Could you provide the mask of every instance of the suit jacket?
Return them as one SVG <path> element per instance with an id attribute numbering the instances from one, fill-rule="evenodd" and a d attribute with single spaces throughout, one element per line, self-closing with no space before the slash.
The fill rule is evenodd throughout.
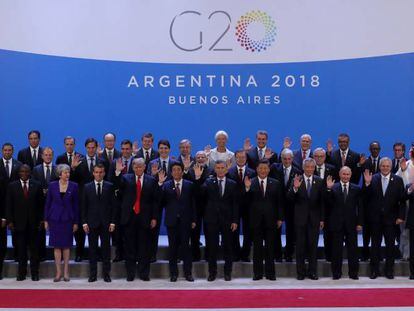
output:
<path id="1" fill-rule="evenodd" d="M 164 222 L 167 227 L 172 227 L 176 226 L 177 222 L 177 218 L 180 218 L 181 222 L 186 226 L 190 228 L 192 222 L 196 222 L 195 195 L 195 189 L 194 184 L 190 181 L 183 179 L 183 185 L 182 183 L 181 193 L 179 197 L 177 197 L 175 186 L 175 181 L 172 179 L 164 182 L 162 189 L 162 194 L 161 207 L 165 209 L 165 213 Z"/>
<path id="2" fill-rule="evenodd" d="M 256 146 L 252 148 L 246 153 L 247 157 L 247 163 L 250 168 L 254 170 L 256 170 L 257 167 L 260 160 L 258 151 L 257 146 Z M 278 158 L 277 153 L 274 152 L 272 156 L 271 156 L 269 160 L 270 164 L 272 164 L 278 162 Z"/>
<path id="3" fill-rule="evenodd" d="M 217 178 L 208 178 L 203 184 L 199 184 L 199 180 L 197 182 L 200 187 L 205 199 L 207 203 L 204 213 L 204 221 L 208 224 L 223 224 L 229 227 L 231 223 L 238 223 L 239 219 L 238 190 L 237 183 L 233 180 L 229 178 L 225 178 L 224 192 L 222 197 L 219 191 L 219 186 Z"/>
<path id="4" fill-rule="evenodd" d="M 61 197 L 59 185 L 59 181 L 54 181 L 49 184 L 46 200 L 44 215 L 45 221 L 62 222 L 70 222 L 73 224 L 79 224 L 79 194 L 78 185 L 73 182 L 69 182 L 65 196 Z"/>
<path id="5" fill-rule="evenodd" d="M 141 189 L 140 210 L 140 225 L 145 228 L 149 228 L 151 220 L 155 219 L 159 220 L 159 211 L 158 207 L 160 191 L 157 181 L 151 175 L 144 174 L 144 181 Z M 136 179 L 135 174 L 127 174 L 123 175 L 121 174 L 114 179 L 116 187 L 120 189 L 122 199 L 121 208 L 120 225 L 127 225 L 131 220 L 134 213 L 133 209 L 135 204 L 137 194 L 136 187 Z"/>
<path id="6" fill-rule="evenodd" d="M 393 174 L 390 175 L 389 182 L 384 197 L 382 187 L 382 175 L 379 173 L 373 175 L 372 180 L 369 186 L 363 188 L 367 204 L 368 222 L 373 223 L 383 223 L 387 225 L 394 225 L 397 218 L 405 220 L 405 203 L 406 197 L 404 185 L 402 178 Z"/>
<path id="7" fill-rule="evenodd" d="M 115 181 L 116 175 L 115 177 L 116 169 L 116 163 L 118 159 L 114 159 L 112 162 L 111 164 L 110 162 L 109 168 L 106 175 L 108 181 L 115 183 Z M 134 158 L 131 158 L 130 164 L 129 166 L 126 174 L 134 174 L 132 162 Z"/>
<path id="8" fill-rule="evenodd" d="M 243 191 L 244 193 L 244 178 L 247 176 L 251 179 L 255 177 L 257 172 L 246 165 L 245 168 L 244 177 L 243 175 L 243 180 L 240 179 L 239 173 L 237 165 L 233 165 L 228 171 L 227 176 L 228 177 L 235 181 L 239 187 L 239 189 Z"/>
<path id="9" fill-rule="evenodd" d="M 334 179 L 332 180 L 338 181 L 339 179 L 339 173 L 334 165 L 327 163 L 325 163 L 325 171 L 323 179 L 325 183 L 328 176 L 330 176 Z M 321 176 L 318 175 L 318 171 L 317 168 L 318 166 L 315 167 L 314 175 L 321 177 Z"/>
<path id="10" fill-rule="evenodd" d="M 109 163 L 113 162 L 111 161 L 110 161 L 108 156 L 106 148 L 104 148 L 102 154 L 100 154 L 100 158 L 101 158 L 105 161 Z M 115 148 L 113 150 L 112 160 L 114 160 L 120 158 L 122 155 L 120 151 Z"/>
<path id="11" fill-rule="evenodd" d="M 24 196 L 23 189 L 20 180 L 12 182 L 8 185 L 7 194 L 6 219 L 8 223 L 13 223 L 16 231 L 21 231 L 25 229 L 28 224 L 32 228 L 38 227 L 43 218 L 43 194 L 41 186 L 37 181 L 30 179 L 28 185 L 29 191 L 27 200 Z"/>
<path id="12" fill-rule="evenodd" d="M 399 162 L 397 166 L 397 159 L 395 158 L 393 159 L 392 160 L 392 173 L 395 174 L 397 173 L 400 167 Z"/>
<path id="13" fill-rule="evenodd" d="M 67 153 L 65 152 L 61 154 L 56 158 L 56 165 L 62 164 L 66 164 L 70 166 L 67 155 Z M 75 151 L 74 154 L 80 156 L 80 158 L 84 158 L 85 157 L 84 155 L 79 153 Z"/>
<path id="14" fill-rule="evenodd" d="M 81 212 L 82 224 L 87 224 L 91 228 L 97 228 L 102 225 L 104 228 L 108 228 L 110 224 L 116 224 L 116 211 L 117 205 L 115 197 L 114 187 L 112 183 L 103 180 L 101 191 L 101 197 L 98 197 L 96 189 L 95 182 L 93 181 L 86 184 L 84 188 L 83 195 Z"/>
<path id="15" fill-rule="evenodd" d="M 151 149 L 150 158 L 148 159 L 145 158 L 144 149 L 142 148 L 140 148 L 135 156 L 137 158 L 143 158 L 146 162 L 147 169 L 148 169 L 148 165 L 151 161 L 156 159 L 159 158 L 159 154 L 157 150 Z"/>
<path id="16" fill-rule="evenodd" d="M 34 166 L 33 163 L 32 155 L 30 147 L 28 147 L 23 149 L 18 152 L 18 159 L 21 163 L 29 165 L 31 168 L 32 170 Z M 40 146 L 39 148 L 36 161 L 36 165 L 43 163 L 42 154 L 43 150 Z"/>
<path id="17" fill-rule="evenodd" d="M 380 155 L 377 160 L 376 167 L 374 167 L 374 165 L 373 161 L 371 157 L 367 158 L 363 165 L 362 166 L 361 171 L 363 172 L 367 169 L 373 174 L 375 174 L 379 172 L 379 162 L 381 158 Z"/>
<path id="18" fill-rule="evenodd" d="M 300 150 L 295 150 L 293 153 L 293 162 L 292 164 L 298 169 L 302 172 L 303 172 L 303 168 L 302 170 L 303 164 L 302 153 L 302 149 L 298 149 Z M 314 152 L 310 151 L 309 156 L 311 158 L 313 157 L 313 153 Z"/>
<path id="19" fill-rule="evenodd" d="M 90 182 L 94 180 L 93 174 L 89 171 L 89 167 L 87 159 L 88 156 L 85 156 L 82 160 L 81 162 L 72 173 L 74 174 L 74 180 L 78 183 L 79 187 L 79 190 L 82 191 L 85 184 Z M 98 164 L 102 164 L 105 166 L 105 170 L 107 173 L 109 167 L 108 163 L 104 160 L 98 157 L 95 157 L 95 165 Z"/>
<path id="20" fill-rule="evenodd" d="M 360 158 L 360 154 L 355 152 L 350 149 L 349 148 L 347 155 L 345 163 L 346 166 L 350 167 L 350 168 L 352 172 L 351 182 L 355 184 L 359 184 L 360 179 L 362 170 L 360 166 L 359 165 Z M 341 151 L 342 150 L 338 149 L 334 151 L 333 150 L 332 154 L 327 153 L 327 155 L 326 162 L 335 166 L 338 172 L 341 169 L 342 165 L 342 160 Z"/>
<path id="21" fill-rule="evenodd" d="M 409 207 L 406 220 L 406 225 L 405 223 L 406 228 L 410 229 L 414 229 L 414 192 L 411 192 L 409 195 L 408 192 L 409 187 L 410 189 L 411 184 L 407 184 L 406 189 L 406 197 L 409 201 Z"/>
<path id="22" fill-rule="evenodd" d="M 6 184 L 10 183 L 11 181 L 15 181 L 19 179 L 19 171 L 20 167 L 22 164 L 21 162 L 13 158 L 12 160 L 11 167 L 11 172 L 10 177 L 7 176 L 3 160 L 4 159 L 0 158 L 0 178 L 2 178 L 5 180 Z M 10 168 L 10 163 L 9 166 Z"/>
<path id="23" fill-rule="evenodd" d="M 293 183 L 290 188 L 288 194 L 289 199 L 294 203 L 294 221 L 295 225 L 299 226 L 303 226 L 309 223 L 314 226 L 318 226 L 321 221 L 325 221 L 325 184 L 323 180 L 317 176 L 313 176 L 312 186 L 311 190 L 310 197 L 308 197 L 306 186 L 306 178 L 304 175 L 302 183 L 297 192 L 294 192 Z"/>
<path id="24" fill-rule="evenodd" d="M 283 213 L 283 205 L 282 188 L 279 182 L 275 179 L 268 177 L 266 189 L 264 198 L 261 191 L 258 177 L 254 177 L 250 188 L 247 192 L 249 199 L 249 204 L 250 228 L 256 228 L 262 225 L 261 221 L 264 219 L 266 228 L 275 229 L 277 228 L 277 220 L 284 220 Z"/>
<path id="25" fill-rule="evenodd" d="M 334 184 L 331 190 L 327 188 L 327 199 L 329 208 L 328 229 L 332 231 L 341 231 L 344 227 L 350 230 L 356 230 L 356 226 L 358 225 L 362 226 L 364 221 L 363 205 L 362 201 L 361 190 L 357 185 L 348 182 L 348 194 L 345 201 L 344 198 L 342 184 L 338 182 Z"/>
<path id="26" fill-rule="evenodd" d="M 157 158 L 155 159 L 150 161 L 148 165 L 147 164 L 147 169 L 146 173 L 150 175 L 151 175 L 151 168 L 153 164 L 157 164 L 159 168 L 162 168 L 162 162 L 161 158 Z M 171 166 L 176 160 L 175 158 L 170 156 L 167 165 L 167 180 L 171 179 L 172 178 L 171 171 Z M 152 176 L 157 179 L 158 179 L 158 176 Z"/>
<path id="27" fill-rule="evenodd" d="M 33 168 L 32 174 L 32 178 L 40 183 L 43 190 L 47 190 L 49 185 L 48 184 L 45 176 L 43 164 L 40 164 Z M 53 181 L 55 181 L 59 179 L 57 176 L 56 171 L 56 166 L 51 163 L 51 174 L 49 183 Z"/>

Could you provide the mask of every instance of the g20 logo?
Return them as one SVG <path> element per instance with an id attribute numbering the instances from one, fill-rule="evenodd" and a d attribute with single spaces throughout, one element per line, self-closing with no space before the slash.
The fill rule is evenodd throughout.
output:
<path id="1" fill-rule="evenodd" d="M 250 11 L 240 17 L 235 26 L 235 38 L 242 48 L 251 52 L 259 52 L 267 50 L 276 40 L 276 28 L 275 21 L 265 12 L 257 10 L 259 11 Z M 214 18 L 220 15 L 224 16 L 227 20 L 227 25 L 220 33 L 216 39 L 206 44 L 203 39 L 203 31 L 199 30 L 198 42 L 189 45 L 188 42 L 186 44 L 180 43 L 177 39 L 174 31 L 174 27 L 177 19 L 186 15 L 194 15 L 201 17 L 202 13 L 195 11 L 185 11 L 175 16 L 171 22 L 169 32 L 172 43 L 179 49 L 183 51 L 190 52 L 201 50 L 206 45 L 209 51 L 231 51 L 234 49 L 230 47 L 223 47 L 221 44 L 222 39 L 227 35 L 230 30 L 232 22 L 231 16 L 228 12 L 219 10 L 211 13 L 207 18 L 210 21 L 214 21 Z M 251 29 L 258 26 L 263 29 L 262 34 L 260 38 L 253 38 L 251 34 Z"/>

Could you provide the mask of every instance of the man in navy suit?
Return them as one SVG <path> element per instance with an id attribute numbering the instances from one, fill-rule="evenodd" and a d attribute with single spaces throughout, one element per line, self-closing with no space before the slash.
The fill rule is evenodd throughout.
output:
<path id="1" fill-rule="evenodd" d="M 153 146 L 154 140 L 153 134 L 148 132 L 149 133 L 144 133 L 141 138 L 141 140 L 142 146 L 135 155 L 136 158 L 143 158 L 145 161 L 146 165 L 146 169 L 148 169 L 148 166 L 151 161 L 157 158 L 159 158 L 159 154 L 157 150 L 154 150 Z"/>
<path id="2" fill-rule="evenodd" d="M 40 183 L 30 178 L 31 171 L 29 165 L 23 164 L 19 170 L 20 179 L 9 184 L 7 191 L 6 218 L 10 229 L 14 232 L 16 240 L 16 246 L 18 250 L 18 268 L 17 281 L 22 281 L 26 279 L 27 269 L 27 250 L 30 249 L 30 263 L 31 277 L 33 281 L 39 281 L 39 230 L 43 222 L 43 218 L 44 202 L 42 189 Z"/>
<path id="3" fill-rule="evenodd" d="M 112 132 L 108 132 L 104 134 L 103 138 L 104 144 L 104 148 L 100 153 L 100 157 L 104 159 L 109 163 L 112 163 L 113 161 L 121 156 L 121 152 L 115 148 L 116 139 L 116 135 Z"/>
<path id="4" fill-rule="evenodd" d="M 331 176 L 327 176 L 327 201 L 329 205 L 330 212 L 327 216 L 328 220 L 326 225 L 331 234 L 332 252 L 332 262 L 331 266 L 333 279 L 335 280 L 340 279 L 342 275 L 343 248 L 344 242 L 347 248 L 349 278 L 357 280 L 359 268 L 358 257 L 358 231 L 361 231 L 364 219 L 363 204 L 361 194 L 361 190 L 358 185 L 350 183 L 351 176 L 352 172 L 350 168 L 343 166 L 339 172 L 340 180 L 336 184 Z"/>
<path id="5" fill-rule="evenodd" d="M 268 141 L 268 135 L 267 131 L 259 130 L 256 134 L 256 140 L 257 146 L 255 147 L 250 146 L 250 140 L 246 138 L 244 147 L 247 154 L 247 160 L 248 166 L 255 171 L 260 160 L 265 159 L 269 161 L 270 165 L 277 162 L 278 158 L 277 154 L 270 149 L 267 145 Z"/>
<path id="6" fill-rule="evenodd" d="M 324 212 L 325 206 L 324 202 L 325 196 L 325 183 L 320 177 L 313 175 L 315 170 L 316 164 L 315 159 L 308 158 L 303 161 L 303 168 L 304 174 L 300 176 L 296 175 L 293 181 L 292 186 L 289 190 L 288 195 L 290 199 L 294 202 L 294 217 L 296 236 L 296 254 L 297 280 L 303 280 L 307 274 L 309 279 L 314 280 L 318 280 L 317 271 L 317 253 L 319 232 L 324 226 L 324 221 L 325 217 Z M 306 272 L 305 258 L 308 253 L 309 265 Z"/>
<path id="7" fill-rule="evenodd" d="M 236 164 L 228 170 L 227 176 L 233 180 L 236 181 L 239 200 L 239 219 L 238 223 L 242 222 L 241 226 L 243 235 L 243 246 L 240 248 L 240 225 L 233 235 L 233 257 L 234 261 L 238 261 L 240 259 L 245 262 L 250 262 L 250 255 L 252 242 L 250 226 L 249 225 L 249 207 L 248 196 L 245 191 L 244 180 L 246 176 L 251 179 L 256 176 L 256 171 L 248 167 L 247 162 L 247 156 L 245 150 L 239 150 L 235 152 Z"/>
<path id="8" fill-rule="evenodd" d="M 250 227 L 252 231 L 253 247 L 253 280 L 259 280 L 263 278 L 263 258 L 265 261 L 265 277 L 269 280 L 276 280 L 276 276 L 274 260 L 275 249 L 274 251 L 276 230 L 281 227 L 283 220 L 283 198 L 282 189 L 280 183 L 275 179 L 268 177 L 270 171 L 269 162 L 265 160 L 261 160 L 257 168 L 257 176 L 252 179 L 244 177 L 245 189 L 249 197 Z M 263 248 L 263 241 L 265 246 Z"/>
<path id="9" fill-rule="evenodd" d="M 307 134 L 303 134 L 300 138 L 300 144 L 301 148 L 295 151 L 294 152 L 293 165 L 294 165 L 300 170 L 302 170 L 302 166 L 303 160 L 304 160 L 308 158 L 312 158 L 313 156 L 311 148 L 312 144 L 312 140 L 311 135 Z"/>
<path id="10" fill-rule="evenodd" d="M 206 234 L 206 238 L 209 257 L 208 258 L 209 274 L 208 281 L 215 281 L 217 274 L 217 257 L 220 244 L 220 234 L 221 236 L 225 262 L 224 267 L 224 277 L 225 281 L 231 281 L 232 266 L 233 260 L 232 256 L 233 244 L 233 233 L 237 230 L 239 218 L 238 193 L 237 184 L 234 180 L 226 177 L 227 169 L 225 161 L 217 160 L 215 163 L 215 168 L 216 177 L 207 179 L 203 184 L 199 182 L 203 172 L 203 168 L 197 165 L 195 168 L 196 178 L 196 182 L 200 188 L 202 194 L 207 202 L 204 214 L 204 220 L 207 225 Z"/>
<path id="11" fill-rule="evenodd" d="M 59 155 L 56 159 L 56 165 L 62 164 L 66 164 L 70 166 L 71 167 L 72 166 L 72 162 L 75 157 L 80 158 L 80 159 L 85 157 L 81 154 L 75 151 L 75 147 L 76 143 L 75 139 L 71 136 L 66 136 L 64 139 L 64 144 L 65 152 Z M 70 180 L 75 182 L 75 174 L 71 174 L 70 176 Z"/>
<path id="12" fill-rule="evenodd" d="M 289 199 L 287 195 L 292 183 L 294 177 L 301 174 L 301 171 L 292 165 L 293 161 L 293 151 L 286 148 L 281 151 L 281 163 L 275 163 L 271 165 L 269 176 L 279 181 L 282 187 L 283 197 L 283 203 L 284 209 L 283 213 L 285 220 L 286 246 L 285 245 L 284 257 L 286 262 L 292 262 L 295 245 L 295 236 L 294 213 L 294 203 Z M 281 261 L 282 244 L 281 243 L 281 228 L 277 230 L 275 250 L 275 257 L 277 261 Z"/>
<path id="13" fill-rule="evenodd" d="M 50 182 L 53 181 L 58 180 L 58 177 L 56 173 L 56 167 L 53 163 L 53 150 L 49 147 L 44 147 L 42 154 L 43 163 L 38 165 L 33 168 L 32 174 L 32 178 L 40 183 L 43 191 L 44 199 L 46 199 L 47 192 Z M 39 234 L 39 254 L 41 261 L 46 260 L 46 230 L 41 226 Z"/>
<path id="14" fill-rule="evenodd" d="M 111 282 L 110 273 L 111 266 L 110 261 L 110 233 L 115 230 L 116 214 L 116 210 L 117 204 L 113 184 L 104 180 L 105 172 L 105 168 L 103 164 L 96 164 L 93 169 L 94 181 L 88 183 L 84 186 L 81 213 L 81 222 L 83 225 L 83 231 L 88 234 L 89 248 L 89 256 L 90 272 L 88 282 L 95 282 L 97 279 L 97 264 L 98 238 L 101 241 L 103 278 L 105 282 Z"/>
<path id="15" fill-rule="evenodd" d="M 392 173 L 395 174 L 397 173 L 400 168 L 400 164 L 403 159 L 405 159 L 405 156 L 406 146 L 404 143 L 400 142 L 396 142 L 395 144 L 394 142 L 393 149 L 394 157 L 392 161 Z"/>
<path id="16" fill-rule="evenodd" d="M 165 209 L 165 213 L 164 222 L 167 228 L 169 247 L 169 259 L 170 281 L 176 283 L 178 276 L 178 267 L 177 262 L 179 253 L 181 254 L 183 261 L 184 278 L 188 281 L 193 283 L 192 270 L 192 263 L 190 241 L 191 230 L 195 228 L 196 224 L 196 213 L 194 201 L 195 191 L 193 183 L 183 179 L 183 165 L 178 162 L 172 162 L 171 169 L 172 179 L 167 180 L 167 176 L 164 170 L 159 171 L 159 184 L 162 188 L 163 193 L 162 196 L 161 207 Z"/>
<path id="17" fill-rule="evenodd" d="M 179 145 L 179 149 L 180 153 L 177 159 L 177 161 L 183 164 L 184 168 L 184 178 L 187 179 L 186 176 L 188 174 L 189 170 L 195 163 L 195 159 L 191 154 L 191 146 L 192 148 L 191 141 L 188 139 L 184 139 L 180 141 Z"/>
<path id="18" fill-rule="evenodd" d="M 382 238 L 384 237 L 386 250 L 385 277 L 389 279 L 394 279 L 394 274 L 395 230 L 394 225 L 403 223 L 405 216 L 405 202 L 406 198 L 404 184 L 402 178 L 391 173 L 392 165 L 392 161 L 387 157 L 383 157 L 379 163 L 379 168 L 380 172 L 373 175 L 368 169 L 364 173 L 364 191 L 366 198 L 368 213 L 367 221 L 369 222 L 371 230 L 371 271 L 370 278 L 375 280 L 379 275 L 380 250 Z"/>
<path id="19" fill-rule="evenodd" d="M 157 182 L 152 176 L 145 174 L 145 160 L 142 158 L 137 158 L 132 161 L 133 173 L 122 175 L 121 173 L 124 168 L 121 158 L 117 160 L 115 184 L 120 190 L 122 199 L 119 225 L 124 226 L 124 239 L 127 276 L 127 281 L 133 281 L 136 274 L 136 262 L 139 261 L 138 270 L 139 278 L 144 281 L 149 281 L 150 269 L 151 243 L 150 236 L 159 221 L 159 214 L 158 207 L 160 192 Z"/>
<path id="20" fill-rule="evenodd" d="M 39 146 L 40 142 L 40 132 L 36 130 L 32 130 L 28 133 L 29 147 L 23 149 L 18 152 L 18 159 L 21 163 L 29 165 L 32 170 L 34 166 L 35 166 L 42 163 L 42 158 L 41 156 L 42 152 L 42 148 Z"/>

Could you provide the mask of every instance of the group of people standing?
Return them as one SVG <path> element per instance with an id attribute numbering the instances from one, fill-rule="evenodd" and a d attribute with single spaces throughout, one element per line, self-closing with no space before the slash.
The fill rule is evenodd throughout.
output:
<path id="1" fill-rule="evenodd" d="M 39 263 L 46 255 L 46 231 L 49 231 L 49 246 L 53 247 L 56 269 L 55 282 L 70 280 L 69 261 L 74 235 L 76 243 L 75 261 L 85 260 L 85 237 L 88 236 L 90 271 L 88 282 L 97 281 L 98 244 L 100 239 L 101 256 L 104 282 L 111 282 L 111 243 L 116 246 L 115 262 L 125 261 L 127 282 L 137 278 L 149 282 L 151 265 L 156 259 L 161 222 L 166 226 L 168 237 L 170 282 L 176 282 L 178 278 L 178 261 L 183 260 L 184 278 L 192 283 L 192 262 L 201 260 L 200 237 L 202 230 L 206 238 L 206 260 L 208 264 L 208 282 L 217 279 L 217 262 L 220 246 L 223 250 L 224 264 L 224 280 L 231 281 L 233 261 L 250 262 L 250 253 L 253 248 L 253 280 L 276 280 L 276 262 L 292 262 L 295 254 L 298 280 L 317 279 L 317 255 L 319 235 L 323 229 L 326 260 L 331 262 L 333 280 L 342 278 L 343 246 L 345 242 L 347 252 L 350 278 L 358 280 L 359 260 L 370 260 L 370 279 L 380 276 L 381 242 L 385 240 L 385 277 L 392 279 L 394 275 L 394 260 L 396 256 L 396 242 L 409 245 L 401 248 L 404 257 L 410 257 L 410 279 L 414 279 L 414 224 L 414 146 L 410 150 L 410 159 L 405 159 L 405 144 L 398 142 L 394 144 L 394 159 L 380 156 L 380 143 L 376 141 L 370 143 L 368 157 L 350 150 L 350 138 L 346 133 L 338 136 L 338 149 L 333 151 L 333 143 L 329 141 L 326 148 L 311 149 L 312 139 L 307 133 L 301 136 L 299 150 L 291 151 L 291 139 L 285 138 L 280 156 L 268 146 L 268 132 L 261 130 L 256 133 L 256 147 L 246 138 L 242 148 L 234 153 L 227 148 L 228 134 L 222 130 L 215 134 L 216 147 L 207 146 L 193 156 L 191 152 L 191 142 L 185 138 L 179 144 L 179 157 L 172 157 L 170 142 L 163 139 L 159 140 L 155 151 L 153 134 L 145 133 L 141 138 L 141 147 L 127 139 L 120 142 L 120 150 L 115 148 L 116 138 L 114 132 L 103 135 L 104 148 L 100 148 L 97 139 L 89 138 L 85 141 L 85 155 L 75 151 L 75 138 L 68 136 L 64 138 L 65 152 L 57 157 L 54 164 L 52 147 L 40 147 L 40 132 L 34 130 L 28 133 L 29 146 L 19 151 L 17 159 L 13 158 L 13 144 L 3 143 L 0 165 L 0 277 L 7 248 L 7 227 L 11 230 L 18 266 L 17 281 L 26 280 L 28 252 L 32 281 L 39 281 Z M 358 234 L 362 230 L 364 245 L 361 257 L 358 251 Z M 408 241 L 400 240 L 401 226 L 410 232 Z M 286 233 L 286 246 L 282 248 L 282 226 Z"/>

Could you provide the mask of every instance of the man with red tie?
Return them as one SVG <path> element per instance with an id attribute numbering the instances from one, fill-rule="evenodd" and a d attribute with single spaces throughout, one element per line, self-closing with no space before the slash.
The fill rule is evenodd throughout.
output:
<path id="1" fill-rule="evenodd" d="M 133 281 L 136 274 L 136 266 L 137 258 L 139 263 L 138 268 L 139 278 L 144 281 L 149 281 L 150 265 L 150 233 L 152 229 L 156 227 L 158 219 L 158 206 L 159 188 L 156 180 L 151 176 L 144 173 L 145 169 L 145 160 L 142 158 L 137 158 L 132 161 L 133 174 L 120 174 L 124 169 L 124 164 L 121 159 L 117 159 L 114 181 L 120 190 L 122 198 L 121 208 L 120 225 L 124 227 L 125 257 L 126 261 L 127 281 Z"/>

